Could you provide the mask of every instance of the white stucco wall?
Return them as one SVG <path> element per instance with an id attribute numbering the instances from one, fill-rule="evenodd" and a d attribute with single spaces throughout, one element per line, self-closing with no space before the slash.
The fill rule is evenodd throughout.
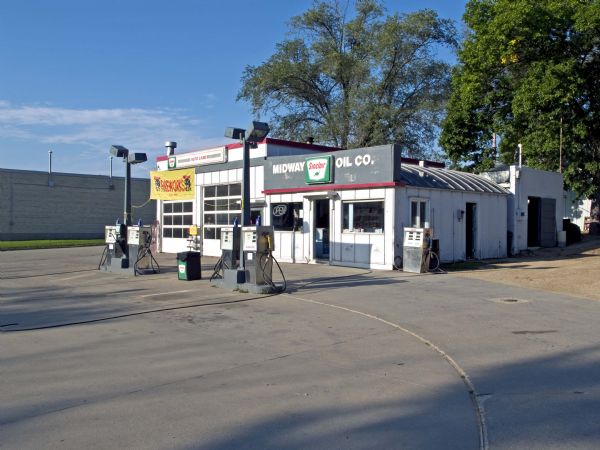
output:
<path id="1" fill-rule="evenodd" d="M 464 217 L 459 221 L 457 211 L 466 210 L 466 203 L 475 203 L 477 207 L 476 217 L 475 256 L 480 259 L 506 257 L 506 234 L 507 195 L 485 193 L 399 187 L 337 191 L 331 201 L 330 236 L 330 264 L 379 269 L 393 269 L 394 257 L 402 255 L 403 228 L 410 225 L 410 201 L 415 198 L 429 200 L 429 211 L 434 238 L 440 239 L 440 255 L 443 262 L 464 260 L 466 253 L 466 227 Z M 274 253 L 277 259 L 286 262 L 314 262 L 313 210 L 313 199 L 325 198 L 327 191 L 304 194 L 271 195 L 267 199 L 269 207 L 273 203 L 303 201 L 304 215 L 303 232 L 295 232 L 294 238 L 291 231 L 275 232 L 276 249 Z M 342 228 L 342 202 L 354 200 L 385 200 L 385 215 L 384 233 L 343 233 Z M 294 240 L 295 252 L 291 253 Z"/>
<path id="2" fill-rule="evenodd" d="M 396 216 L 398 221 L 396 229 L 401 230 L 405 227 L 410 227 L 410 203 L 412 199 L 429 199 L 429 217 L 434 239 L 440 239 L 440 258 L 442 262 L 460 261 L 466 259 L 466 232 L 465 217 L 459 219 L 458 211 L 466 211 L 466 203 L 476 203 L 476 217 L 477 229 L 475 237 L 475 255 L 476 259 L 497 258 L 506 256 L 507 233 L 506 226 L 507 196 L 498 194 L 407 187 L 398 189 L 397 207 L 399 211 Z M 402 231 L 396 241 L 395 247 L 402 246 L 403 235 Z"/>
<path id="3" fill-rule="evenodd" d="M 563 179 L 561 173 L 545 171 L 513 165 L 510 169 L 510 190 L 514 197 L 508 213 L 508 229 L 513 232 L 513 253 L 517 253 L 527 248 L 528 201 L 528 197 L 553 198 L 556 202 L 556 231 L 562 231 L 562 219 L 565 213 L 565 201 L 563 195 Z"/>
<path id="4" fill-rule="evenodd" d="M 242 169 L 235 169 L 219 170 L 212 172 L 202 173 L 196 174 L 195 180 L 196 188 L 196 193 L 194 201 L 194 217 L 195 223 L 201 225 L 202 223 L 203 186 L 241 182 L 242 178 Z M 264 166 L 250 167 L 250 195 L 251 203 L 265 203 L 265 197 L 263 193 L 264 185 Z M 178 239 L 162 238 L 160 251 L 167 253 L 173 253 L 187 251 L 187 239 Z M 220 240 L 206 240 L 202 239 L 202 254 L 209 256 L 221 256 L 220 244 Z M 162 224 L 162 201 L 157 202 L 157 218 Z M 267 209 L 264 206 L 260 217 L 265 218 Z"/>
<path id="5" fill-rule="evenodd" d="M 202 225 L 202 186 L 242 182 L 242 168 L 219 170 L 220 164 L 206 166 L 214 169 L 214 171 L 196 174 L 196 193 L 194 201 L 194 223 Z M 289 146 L 271 143 L 263 143 L 250 150 L 250 159 L 264 158 L 266 156 L 284 156 L 310 154 L 314 154 L 317 150 L 299 146 Z M 267 202 L 263 193 L 264 187 L 264 166 L 250 167 L 250 197 L 252 203 Z M 187 250 L 187 239 L 160 238 L 159 251 L 167 253 L 175 253 Z M 210 256 L 220 256 L 220 242 L 216 240 L 203 240 L 203 254 Z M 310 237 L 306 233 L 296 241 L 297 254 L 305 255 L 305 248 L 311 247 L 307 242 Z M 242 149 L 239 147 L 228 150 L 227 162 L 241 161 L 243 156 Z M 284 239 L 280 244 L 276 243 L 276 248 L 286 249 L 291 246 L 291 236 L 287 236 L 289 244 L 286 240 L 286 232 L 276 234 L 276 239 Z M 264 224 L 268 225 L 270 208 L 264 207 L 261 216 Z M 162 202 L 157 201 L 156 214 L 157 219 L 162 222 Z M 168 170 L 167 160 L 157 161 L 157 170 Z M 292 260 L 291 249 L 288 256 L 282 255 L 282 260 Z M 300 200 L 293 201 L 302 201 L 302 196 L 297 196 Z M 292 198 L 290 194 L 284 198 Z M 176 154 L 183 154 L 187 152 L 179 152 Z M 291 201 L 293 200 L 277 200 L 281 201 Z"/>

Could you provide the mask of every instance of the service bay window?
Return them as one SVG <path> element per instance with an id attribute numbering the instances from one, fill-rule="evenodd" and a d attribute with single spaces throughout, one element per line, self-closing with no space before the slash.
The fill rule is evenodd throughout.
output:
<path id="1" fill-rule="evenodd" d="M 428 228 L 430 223 L 429 216 L 429 204 L 428 200 L 422 199 L 411 199 L 411 227 L 418 228 Z"/>
<path id="2" fill-rule="evenodd" d="M 220 239 L 221 226 L 232 226 L 235 217 L 241 225 L 241 183 L 206 186 L 203 189 L 203 221 L 204 239 Z"/>
<path id="3" fill-rule="evenodd" d="M 189 226 L 193 224 L 193 202 L 191 201 L 182 202 L 164 201 L 162 207 L 163 224 L 162 227 L 162 234 L 164 238 L 187 238 L 189 235 Z"/>
<path id="4" fill-rule="evenodd" d="M 384 230 L 384 201 L 358 201 L 354 202 L 343 202 L 343 232 L 382 233 Z"/>

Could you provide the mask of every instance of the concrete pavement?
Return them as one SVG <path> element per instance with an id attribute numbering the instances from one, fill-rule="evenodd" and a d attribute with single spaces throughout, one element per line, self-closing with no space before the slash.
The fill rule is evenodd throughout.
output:
<path id="1" fill-rule="evenodd" d="M 176 280 L 174 255 L 159 255 L 165 273 L 133 278 L 94 271 L 101 248 L 0 252 L 0 448 L 7 448 L 290 448 L 597 448 L 600 444 L 600 355 L 597 330 L 600 303 L 445 275 L 416 275 L 315 265 L 282 265 L 290 286 L 286 294 L 264 297 L 211 288 L 207 280 L 185 282 Z M 208 278 L 214 259 L 203 258 L 203 275 Z"/>

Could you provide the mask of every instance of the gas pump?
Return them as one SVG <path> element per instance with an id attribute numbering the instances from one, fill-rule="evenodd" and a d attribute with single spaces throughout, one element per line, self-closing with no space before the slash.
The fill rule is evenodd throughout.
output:
<path id="1" fill-rule="evenodd" d="M 230 269 L 237 269 L 239 265 L 240 239 L 240 227 L 235 226 L 233 227 L 225 227 L 221 228 L 220 246 L 221 248 L 221 256 L 214 268 L 214 271 L 211 280 L 215 278 L 224 278 L 224 271 Z"/>
<path id="2" fill-rule="evenodd" d="M 431 229 L 427 228 L 404 228 L 403 259 L 403 271 L 418 273 L 424 273 L 428 272 L 430 263 Z"/>
<path id="3" fill-rule="evenodd" d="M 244 260 L 244 266 L 246 273 L 246 283 L 261 285 L 269 285 L 273 286 L 272 277 L 273 258 L 271 253 L 274 249 L 274 230 L 272 226 L 256 226 L 252 227 L 242 227 L 242 241 Z"/>
<path id="4" fill-rule="evenodd" d="M 285 291 L 287 284 L 282 270 L 272 253 L 274 249 L 274 230 L 272 226 L 248 226 L 241 228 L 237 227 L 221 229 L 221 241 L 222 255 L 211 278 L 216 286 L 237 289 L 243 291 L 264 294 Z M 283 285 L 277 285 L 273 282 L 272 274 L 274 262 L 276 264 L 283 281 Z M 241 252 L 243 256 L 242 265 L 236 258 Z M 231 261 L 231 266 L 225 266 Z"/>
<path id="5" fill-rule="evenodd" d="M 153 274 L 160 271 L 159 266 L 151 252 L 152 232 L 152 227 L 150 226 L 137 225 L 128 227 L 127 232 L 127 240 L 129 255 L 132 262 L 133 260 L 133 267 L 134 275 L 140 274 L 145 270 L 152 270 Z"/>
<path id="6" fill-rule="evenodd" d="M 105 226 L 105 248 L 98 268 L 107 271 L 121 271 L 129 268 L 129 262 L 127 240 L 127 228 L 125 224 L 121 224 L 117 222 L 117 224 L 113 226 Z"/>
<path id="7" fill-rule="evenodd" d="M 228 268 L 237 268 L 239 264 L 240 236 L 240 227 L 221 228 L 221 249 L 222 253 L 221 258 L 225 267 Z"/>
<path id="8" fill-rule="evenodd" d="M 150 269 L 155 273 L 159 272 L 160 268 L 151 252 L 152 232 L 151 226 L 144 226 L 140 225 L 127 227 L 125 224 L 119 224 L 112 226 L 105 226 L 105 248 L 99 264 L 98 269 L 109 272 L 122 272 L 135 275 L 143 273 L 142 271 Z"/>

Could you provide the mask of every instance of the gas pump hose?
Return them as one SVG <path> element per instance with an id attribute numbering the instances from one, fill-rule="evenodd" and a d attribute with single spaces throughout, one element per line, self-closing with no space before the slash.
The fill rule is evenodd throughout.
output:
<path id="1" fill-rule="evenodd" d="M 98 266 L 98 270 L 100 270 L 102 266 L 106 263 L 107 257 L 108 248 L 108 244 L 105 244 Z"/>
<path id="2" fill-rule="evenodd" d="M 138 250 L 137 258 L 134 264 L 134 277 L 142 273 L 138 268 L 138 264 L 147 254 L 150 258 L 150 265 L 153 273 L 160 273 L 160 267 L 158 263 L 154 257 L 149 247 L 145 246 Z M 156 269 L 155 267 L 156 264 Z"/>
<path id="3" fill-rule="evenodd" d="M 229 268 L 225 262 L 224 262 L 222 257 L 220 257 L 213 269 L 213 273 L 209 279 L 209 281 L 211 281 L 216 278 L 224 278 L 224 270 L 229 269 Z"/>
<path id="4" fill-rule="evenodd" d="M 273 257 L 271 249 L 262 254 L 259 263 L 262 272 L 263 278 L 267 283 L 270 286 L 278 293 L 285 292 L 287 288 L 287 281 L 281 268 L 277 260 Z M 272 279 L 272 270 L 271 272 L 271 276 L 268 276 L 266 272 L 266 268 L 268 264 L 269 258 L 274 261 L 278 268 L 283 280 L 283 284 L 281 286 L 277 286 Z M 262 262 L 264 258 L 264 265 Z"/>

